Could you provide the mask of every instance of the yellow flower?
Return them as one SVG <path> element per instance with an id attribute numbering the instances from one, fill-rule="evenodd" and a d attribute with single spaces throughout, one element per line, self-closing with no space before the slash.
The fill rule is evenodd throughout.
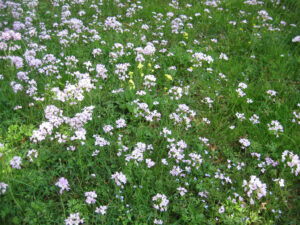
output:
<path id="1" fill-rule="evenodd" d="M 135 84 L 133 80 L 131 78 L 129 81 L 129 88 L 131 89 L 135 89 Z"/>
<path id="2" fill-rule="evenodd" d="M 152 68 L 151 72 L 155 72 L 154 71 Z"/>
<path id="3" fill-rule="evenodd" d="M 133 72 L 131 71 L 127 74 L 129 74 L 131 80 L 133 77 Z"/>
<path id="4" fill-rule="evenodd" d="M 166 79 L 173 81 L 171 80 L 173 80 L 171 75 L 167 74 L 165 74 Z"/>
<path id="5" fill-rule="evenodd" d="M 148 67 L 152 68 L 151 67 L 151 63 L 148 63 Z"/>
<path id="6" fill-rule="evenodd" d="M 183 35 L 185 39 L 188 39 L 188 33 L 184 32 Z"/>
<path id="7" fill-rule="evenodd" d="M 142 67 L 144 66 L 140 63 L 139 63 L 137 68 L 140 69 L 144 68 Z"/>
<path id="8" fill-rule="evenodd" d="M 140 76 L 143 77 L 144 77 L 144 73 L 141 73 Z"/>

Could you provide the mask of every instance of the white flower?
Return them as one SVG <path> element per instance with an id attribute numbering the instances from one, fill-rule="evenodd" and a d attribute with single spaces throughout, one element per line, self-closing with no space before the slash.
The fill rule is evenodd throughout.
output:
<path id="1" fill-rule="evenodd" d="M 250 144 L 251 144 L 249 140 L 245 138 L 241 138 L 239 141 L 242 145 L 242 147 L 243 149 L 250 146 Z"/>
<path id="2" fill-rule="evenodd" d="M 116 173 L 112 175 L 112 179 L 114 179 L 114 180 L 118 186 L 122 186 L 122 184 L 126 184 L 127 180 L 126 176 L 121 172 L 116 172 Z"/>
<path id="3" fill-rule="evenodd" d="M 153 55 L 154 54 L 156 50 L 154 46 L 151 42 L 148 42 L 147 45 L 143 50 L 143 54 L 148 55 Z"/>
<path id="4" fill-rule="evenodd" d="M 293 38 L 292 41 L 293 42 L 300 42 L 300 36 L 297 36 Z"/>
<path id="5" fill-rule="evenodd" d="M 167 206 L 169 202 L 169 201 L 165 195 L 163 194 L 156 194 L 152 199 L 154 203 L 153 206 L 156 209 L 162 211 L 160 212 L 167 211 Z"/>
<path id="6" fill-rule="evenodd" d="M 163 221 L 159 219 L 154 219 L 153 223 L 156 224 L 162 225 L 163 223 Z"/>
<path id="7" fill-rule="evenodd" d="M 252 197 L 251 196 L 254 191 L 256 194 L 257 199 L 259 199 L 263 197 L 264 196 L 266 196 L 267 192 L 267 188 L 266 184 L 262 183 L 259 178 L 255 177 L 257 176 L 252 176 L 251 175 L 250 180 L 248 183 L 245 179 L 243 182 L 242 188 L 243 187 L 244 187 L 244 191 L 247 192 L 248 197 Z"/>
<path id="8" fill-rule="evenodd" d="M 122 128 L 126 127 L 126 121 L 122 118 L 121 118 L 117 120 L 116 123 L 116 128 Z"/>
<path id="9" fill-rule="evenodd" d="M 61 187 L 60 192 L 61 195 L 62 193 L 62 191 L 65 190 L 69 191 L 70 190 L 68 180 L 63 177 L 61 177 L 55 185 L 59 187 L 60 189 Z"/>
<path id="10" fill-rule="evenodd" d="M 225 212 L 225 207 L 223 206 L 221 206 L 218 211 L 220 214 L 221 214 Z"/>
<path id="11" fill-rule="evenodd" d="M 17 156 L 14 156 L 10 161 L 10 166 L 11 164 L 12 168 L 21 169 L 22 160 L 21 157 Z"/>
<path id="12" fill-rule="evenodd" d="M 280 187 L 284 187 L 285 185 L 284 181 L 285 183 L 285 180 L 283 179 L 273 179 L 274 182 L 278 183 Z"/>
<path id="13" fill-rule="evenodd" d="M 36 150 L 32 149 L 33 150 L 29 150 L 27 154 L 27 158 L 28 157 L 30 162 L 33 162 L 32 154 L 33 154 L 33 157 L 36 158 L 37 158 L 38 154 L 38 152 Z"/>
<path id="14" fill-rule="evenodd" d="M 70 214 L 70 216 L 66 219 L 65 220 L 65 224 L 68 225 L 78 225 L 82 223 L 84 223 L 84 218 L 81 219 L 79 216 L 79 213 L 74 213 L 76 214 Z"/>
<path id="15" fill-rule="evenodd" d="M 148 168 L 150 168 L 154 166 L 155 164 L 155 162 L 150 159 L 146 159 L 146 163 Z"/>
<path id="16" fill-rule="evenodd" d="M 242 89 L 246 89 L 248 87 L 247 84 L 246 84 L 242 82 L 240 83 L 239 83 L 238 87 Z"/>
<path id="17" fill-rule="evenodd" d="M 219 57 L 219 59 L 223 59 L 227 61 L 228 61 L 228 58 L 226 54 L 222 53 L 221 53 Z"/>
<path id="18" fill-rule="evenodd" d="M 244 113 L 240 113 L 238 112 L 235 114 L 237 118 L 241 121 L 245 120 L 246 119 Z"/>
<path id="19" fill-rule="evenodd" d="M 186 189 L 182 187 L 178 187 L 177 190 L 181 196 L 184 196 L 187 192 L 187 190 Z"/>
<path id="20" fill-rule="evenodd" d="M 96 202 L 97 195 L 95 191 L 90 191 L 92 192 L 85 192 L 85 196 L 87 197 L 86 199 L 86 203 L 90 205 L 91 204 L 95 204 Z"/>
<path id="21" fill-rule="evenodd" d="M 259 118 L 260 117 L 255 114 L 253 114 L 250 118 L 249 120 L 254 124 L 256 124 L 260 123 Z"/>
<path id="22" fill-rule="evenodd" d="M 110 132 L 111 135 L 113 133 L 109 131 L 112 131 L 114 129 L 113 126 L 109 125 L 106 125 L 103 127 L 103 131 L 106 133 Z"/>
<path id="23" fill-rule="evenodd" d="M 97 207 L 95 211 L 95 213 L 102 214 L 102 215 L 106 214 L 107 206 L 99 206 L 101 207 Z"/>
<path id="24" fill-rule="evenodd" d="M 298 155 L 293 153 L 294 152 L 291 152 L 287 150 L 285 150 L 282 154 L 282 162 L 285 162 L 286 160 L 286 156 L 288 156 L 287 161 L 287 166 L 288 166 L 292 169 L 291 172 L 293 175 L 294 173 L 297 177 L 300 172 L 300 160 Z"/>
<path id="25" fill-rule="evenodd" d="M 0 182 L 0 193 L 3 195 L 5 193 L 8 186 L 6 183 Z"/>
<path id="26" fill-rule="evenodd" d="M 275 120 L 277 121 L 270 121 L 272 122 L 266 125 L 269 127 L 269 131 L 275 132 L 274 133 L 278 139 L 279 135 L 278 133 L 280 132 L 283 133 L 284 129 L 283 131 L 283 126 L 278 122 L 280 121 Z"/>

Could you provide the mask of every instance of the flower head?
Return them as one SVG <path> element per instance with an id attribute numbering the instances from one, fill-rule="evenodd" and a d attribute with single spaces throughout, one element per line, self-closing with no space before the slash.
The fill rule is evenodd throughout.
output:
<path id="1" fill-rule="evenodd" d="M 70 190 L 68 180 L 66 178 L 62 177 L 61 177 L 55 185 L 61 188 L 60 190 L 60 194 L 62 194 L 62 191 L 65 190 L 69 191 Z"/>

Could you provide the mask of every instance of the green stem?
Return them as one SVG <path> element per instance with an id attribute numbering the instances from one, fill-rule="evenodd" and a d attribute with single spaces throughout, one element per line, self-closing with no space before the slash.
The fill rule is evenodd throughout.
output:
<path id="1" fill-rule="evenodd" d="M 66 218 L 66 214 L 64 204 L 62 200 L 62 196 L 60 194 L 60 199 L 63 210 L 64 214 L 65 219 Z"/>

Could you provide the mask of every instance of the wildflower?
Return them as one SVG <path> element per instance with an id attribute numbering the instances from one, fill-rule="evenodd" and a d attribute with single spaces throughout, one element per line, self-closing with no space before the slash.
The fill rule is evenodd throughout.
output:
<path id="1" fill-rule="evenodd" d="M 129 88 L 131 89 L 135 89 L 135 84 L 133 80 L 131 78 L 129 81 Z"/>
<path id="2" fill-rule="evenodd" d="M 17 156 L 15 156 L 10 160 L 10 164 L 12 168 L 21 169 L 22 160 L 21 157 Z"/>
<path id="3" fill-rule="evenodd" d="M 242 144 L 242 148 L 245 149 L 245 148 L 250 146 L 250 144 L 251 144 L 249 140 L 245 138 L 242 138 L 238 141 Z"/>
<path id="4" fill-rule="evenodd" d="M 33 162 L 32 155 L 31 157 L 32 153 L 35 159 L 36 157 L 37 159 L 38 153 L 36 150 L 32 149 L 33 150 L 29 150 L 27 154 L 27 158 L 28 157 L 30 162 Z"/>
<path id="5" fill-rule="evenodd" d="M 62 193 L 62 191 L 65 190 L 69 191 L 70 190 L 68 180 L 63 177 L 61 177 L 55 185 L 59 187 L 60 189 L 61 187 L 60 192 L 61 195 Z"/>
<path id="6" fill-rule="evenodd" d="M 293 42 L 300 42 L 300 36 L 297 36 L 293 38 L 292 41 Z"/>
<path id="7" fill-rule="evenodd" d="M 284 129 L 283 131 L 283 126 L 278 122 L 280 121 L 275 120 L 277 121 L 271 121 L 271 123 L 267 124 L 267 125 L 269 129 L 269 131 L 273 132 L 276 136 L 278 139 L 279 135 L 279 132 L 283 133 Z"/>
<path id="8" fill-rule="evenodd" d="M 143 66 L 140 62 L 137 67 L 138 69 L 142 69 L 143 67 Z"/>
<path id="9" fill-rule="evenodd" d="M 266 92 L 269 96 L 268 95 L 269 99 L 272 99 L 274 103 L 275 101 L 275 97 L 277 93 L 277 92 L 273 90 L 269 90 Z"/>
<path id="10" fill-rule="evenodd" d="M 81 219 L 79 216 L 79 213 L 74 213 L 76 214 L 70 214 L 70 216 L 66 219 L 65 220 L 65 224 L 68 225 L 78 225 L 82 223 L 84 223 L 84 218 Z"/>
<path id="11" fill-rule="evenodd" d="M 182 187 L 178 187 L 177 190 L 181 196 L 184 196 L 187 192 L 187 190 L 186 189 Z"/>
<path id="12" fill-rule="evenodd" d="M 102 214 L 102 215 L 106 214 L 107 206 L 99 206 L 101 207 L 97 207 L 95 211 L 95 213 Z"/>
<path id="13" fill-rule="evenodd" d="M 146 159 L 146 163 L 148 168 L 150 168 L 154 166 L 155 164 L 155 162 L 150 159 Z"/>
<path id="14" fill-rule="evenodd" d="M 173 80 L 171 75 L 167 74 L 165 74 L 165 76 L 167 79 L 172 81 Z"/>
<path id="15" fill-rule="evenodd" d="M 166 159 L 164 157 L 161 161 L 164 165 L 168 165 L 168 163 Z"/>
<path id="16" fill-rule="evenodd" d="M 235 114 L 237 118 L 241 121 L 245 120 L 246 119 L 244 115 L 244 113 L 240 113 L 238 112 Z"/>
<path id="17" fill-rule="evenodd" d="M 106 141 L 105 139 L 98 135 L 93 135 L 93 136 L 96 140 L 95 141 L 95 145 L 97 145 L 101 147 L 108 146 L 110 145 L 110 142 Z"/>
<path id="18" fill-rule="evenodd" d="M 239 97 L 242 97 L 246 95 L 242 89 L 241 88 L 237 88 L 239 89 L 236 89 L 236 93 L 237 92 Z"/>
<path id="19" fill-rule="evenodd" d="M 292 169 L 291 172 L 293 174 L 295 174 L 295 177 L 296 175 L 297 177 L 300 172 L 300 160 L 298 155 L 293 153 L 294 152 L 291 152 L 287 150 L 285 150 L 282 154 L 282 162 L 285 162 L 287 159 L 288 163 L 287 161 L 287 166 L 291 168 Z M 287 155 L 288 157 L 288 158 L 286 157 Z"/>
<path id="20" fill-rule="evenodd" d="M 159 219 L 154 219 L 153 223 L 156 224 L 162 225 L 163 223 L 163 221 Z"/>
<path id="21" fill-rule="evenodd" d="M 133 74 L 135 74 L 131 71 L 129 72 L 128 73 L 128 74 L 131 80 L 133 78 Z"/>
<path id="22" fill-rule="evenodd" d="M 121 172 L 115 172 L 117 173 L 113 174 L 111 178 L 114 179 L 115 183 L 119 186 L 122 186 L 122 184 L 126 184 L 127 180 L 126 176 Z"/>
<path id="23" fill-rule="evenodd" d="M 92 192 L 85 192 L 85 196 L 87 197 L 86 199 L 86 203 L 90 205 L 91 204 L 95 204 L 96 202 L 97 195 L 95 191 L 90 191 Z"/>
<path id="24" fill-rule="evenodd" d="M 278 183 L 280 187 L 284 187 L 285 185 L 284 181 L 285 183 L 285 180 L 283 179 L 273 179 L 274 182 Z"/>
<path id="25" fill-rule="evenodd" d="M 185 39 L 188 39 L 188 33 L 184 32 L 183 31 L 183 35 Z"/>
<path id="26" fill-rule="evenodd" d="M 112 132 L 110 132 L 114 129 L 113 126 L 109 125 L 105 125 L 103 128 L 103 130 L 105 133 L 109 133 L 109 131 L 112 136 Z"/>
<path id="27" fill-rule="evenodd" d="M 222 53 L 221 53 L 219 57 L 219 59 L 223 59 L 227 61 L 228 61 L 228 58 L 226 54 Z"/>
<path id="28" fill-rule="evenodd" d="M 154 54 L 156 50 L 154 46 L 151 42 L 148 42 L 146 46 L 143 50 L 143 54 L 146 55 L 153 55 Z"/>
<path id="29" fill-rule="evenodd" d="M 244 187 L 244 191 L 247 192 L 248 197 L 251 197 L 253 192 L 257 193 L 256 194 L 257 199 L 259 199 L 265 196 L 266 196 L 267 192 L 267 188 L 266 184 L 262 183 L 259 178 L 256 177 L 256 176 L 252 176 L 251 175 L 250 180 L 248 183 L 245 179 L 243 182 L 242 188 L 243 187 Z"/>
<path id="30" fill-rule="evenodd" d="M 106 65 L 101 64 L 97 64 L 96 66 L 96 70 L 97 74 L 96 77 L 97 77 L 101 76 L 103 80 L 107 78 L 107 70 L 105 66 Z"/>
<path id="31" fill-rule="evenodd" d="M 8 185 L 2 182 L 0 182 L 0 192 L 2 195 L 5 194 L 6 190 L 8 186 Z"/>
<path id="32" fill-rule="evenodd" d="M 126 121 L 122 118 L 121 118 L 117 120 L 116 123 L 116 128 L 122 128 L 126 127 Z"/>
<path id="33" fill-rule="evenodd" d="M 259 118 L 260 117 L 255 114 L 252 115 L 254 116 L 251 116 L 249 120 L 254 124 L 256 124 L 260 123 Z"/>
<path id="34" fill-rule="evenodd" d="M 145 82 L 142 84 L 149 89 L 150 92 L 152 90 L 149 88 L 156 86 L 156 77 L 153 75 L 146 75 L 144 78 Z"/>
<path id="35" fill-rule="evenodd" d="M 218 211 L 220 214 L 221 214 L 225 212 L 225 207 L 223 206 L 221 206 Z"/>
<path id="36" fill-rule="evenodd" d="M 248 87 L 247 84 L 240 82 L 242 83 L 239 83 L 238 87 L 242 89 L 246 89 Z"/>
<path id="37" fill-rule="evenodd" d="M 167 211 L 167 206 L 169 202 L 169 201 L 165 195 L 163 194 L 156 194 L 152 199 L 154 203 L 153 206 L 156 209 L 162 211 L 160 212 Z"/>

